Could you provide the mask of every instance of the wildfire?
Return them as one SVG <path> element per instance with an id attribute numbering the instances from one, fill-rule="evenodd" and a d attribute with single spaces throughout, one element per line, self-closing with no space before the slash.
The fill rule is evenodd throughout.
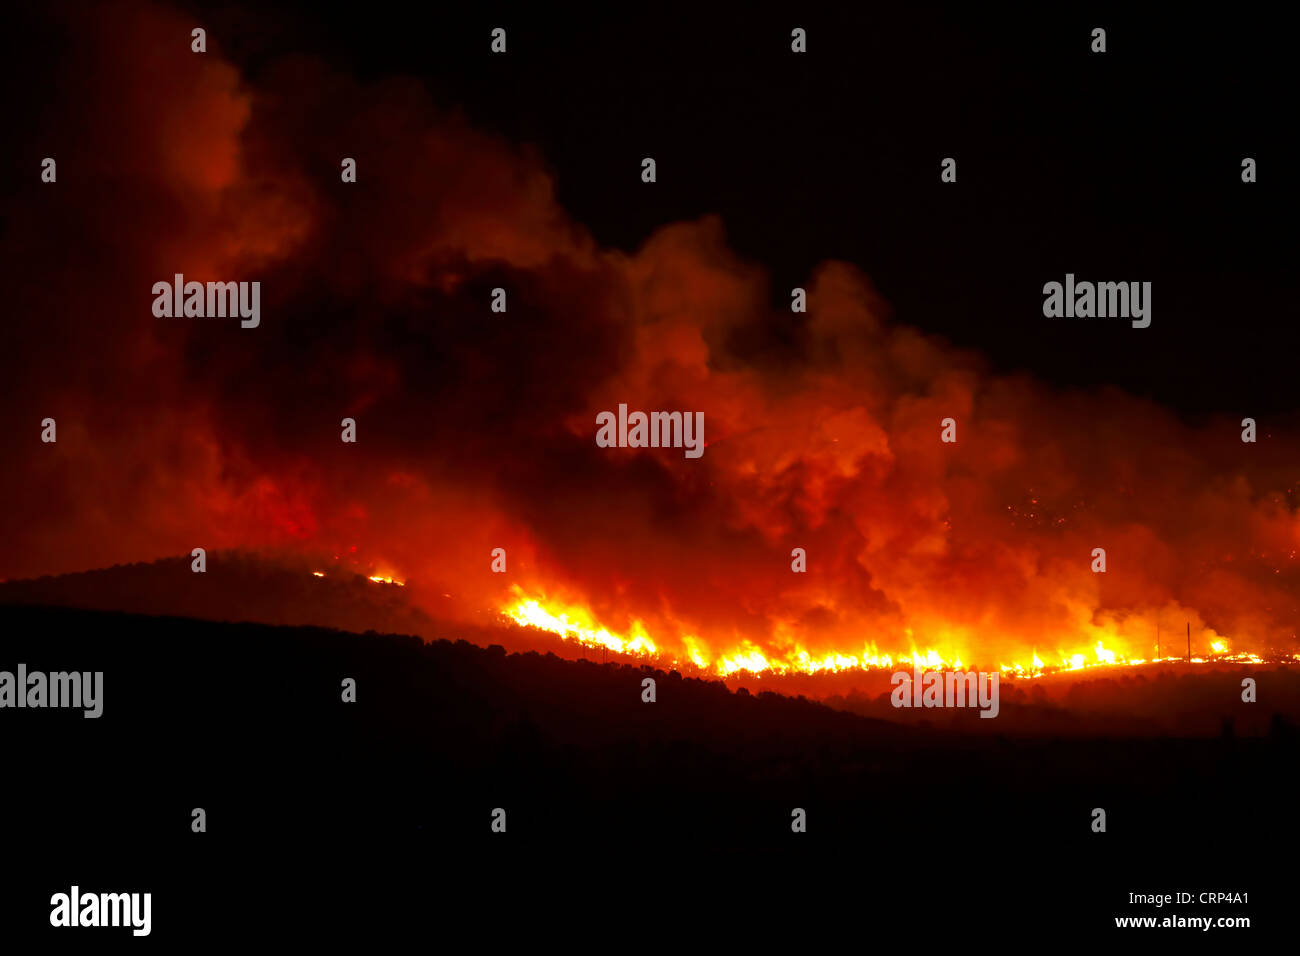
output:
<path id="1" fill-rule="evenodd" d="M 405 582 L 388 575 L 368 575 L 366 579 L 374 583 L 405 587 Z M 312 575 L 318 578 L 322 578 L 326 577 L 326 572 L 320 571 L 311 571 Z"/>
<path id="2" fill-rule="evenodd" d="M 624 635 L 602 625 L 586 607 L 528 595 L 518 585 L 512 588 L 514 601 L 501 608 L 506 617 L 520 625 L 539 628 L 584 646 L 598 647 L 635 657 L 650 657 L 674 667 L 684 666 L 724 677 L 742 673 L 752 675 L 796 673 L 800 674 L 921 667 L 927 670 L 965 670 L 961 654 L 913 647 L 907 652 L 894 653 L 882 652 L 873 641 L 865 644 L 860 653 L 833 652 L 816 656 L 791 638 L 781 641 L 786 647 L 779 655 L 770 648 L 764 649 L 747 640 L 738 640 L 734 647 L 722 652 L 711 652 L 703 640 L 691 634 L 677 639 L 685 651 L 680 657 L 667 653 L 650 637 L 642 620 L 633 620 Z M 1132 657 L 1106 646 L 1105 640 L 1099 640 L 1086 651 L 1031 651 L 1026 660 L 1000 664 L 998 670 L 1007 678 L 1032 678 L 1048 674 L 1112 666 L 1130 666 L 1166 662 L 1187 662 L 1185 657 Z M 1212 640 L 1210 658 L 1194 657 L 1191 662 L 1264 663 L 1264 659 L 1252 653 L 1232 653 L 1226 639 Z"/>
<path id="3" fill-rule="evenodd" d="M 658 651 L 654 643 L 644 631 L 644 626 L 638 621 L 633 621 L 631 637 L 618 637 L 607 629 L 594 624 L 590 614 L 577 607 L 556 611 L 545 609 L 539 600 L 523 598 L 505 612 L 519 625 L 535 627 L 555 633 L 566 639 L 572 639 L 583 645 L 604 647 L 619 653 L 634 655 L 657 655 Z M 516 595 L 523 594 L 516 586 Z"/>

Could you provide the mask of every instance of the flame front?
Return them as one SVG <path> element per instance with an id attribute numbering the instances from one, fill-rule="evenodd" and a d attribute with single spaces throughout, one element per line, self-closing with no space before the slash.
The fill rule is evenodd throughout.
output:
<path id="1" fill-rule="evenodd" d="M 658 651 L 653 641 L 645 633 L 641 622 L 633 622 L 633 633 L 626 637 L 617 636 L 605 628 L 594 625 L 590 614 L 578 607 L 547 609 L 539 600 L 522 597 L 506 612 L 517 624 L 536 627 L 576 641 L 584 646 L 603 647 L 618 653 L 634 655 L 657 655 Z M 515 592 L 522 596 L 522 591 L 516 587 Z"/>
<path id="2" fill-rule="evenodd" d="M 648 634 L 644 621 L 634 620 L 624 635 L 600 624 L 586 607 L 530 595 L 517 585 L 511 588 L 513 601 L 501 608 L 505 616 L 519 625 L 539 628 L 586 647 L 600 647 L 619 654 L 650 659 L 659 664 L 727 677 L 738 674 L 814 674 L 832 672 L 909 669 L 956 671 L 967 669 L 970 652 L 953 648 L 919 647 L 914 643 L 909 649 L 891 653 L 880 650 L 874 641 L 866 642 L 859 651 L 836 651 L 814 654 L 794 640 L 787 640 L 781 654 L 744 639 L 714 652 L 698 635 L 681 635 L 658 643 Z M 1100 638 L 1087 649 L 1030 650 L 1025 659 L 990 666 L 982 662 L 970 665 L 986 670 L 995 669 L 1005 677 L 1025 678 L 1106 666 L 1135 666 L 1159 662 L 1188 661 L 1188 657 L 1139 657 L 1111 648 Z M 1191 658 L 1191 662 L 1264 663 L 1264 659 L 1253 653 L 1233 653 L 1227 638 L 1217 637 L 1210 642 L 1211 656 Z M 668 650 L 674 641 L 682 648 L 680 654 Z"/>

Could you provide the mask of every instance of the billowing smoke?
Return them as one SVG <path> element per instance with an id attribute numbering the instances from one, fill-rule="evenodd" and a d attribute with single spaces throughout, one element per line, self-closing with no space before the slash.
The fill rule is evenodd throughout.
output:
<path id="1" fill-rule="evenodd" d="M 249 80 L 222 57 L 218 35 L 203 56 L 190 53 L 190 20 L 162 7 L 128 6 L 68 18 L 52 102 L 14 150 L 31 159 L 4 228 L 2 264 L 10 314 L 3 328 L 3 577 L 31 576 L 228 546 L 362 557 L 377 569 L 453 596 L 466 615 L 497 611 L 521 593 L 584 609 L 621 634 L 642 627 L 669 656 L 710 660 L 751 647 L 766 658 L 936 648 L 980 665 L 1095 648 L 1151 658 L 1159 626 L 1180 649 L 1187 621 L 1201 649 L 1215 639 L 1236 650 L 1293 650 L 1299 538 L 1292 436 L 1261 422 L 1258 443 L 1242 443 L 1239 413 L 1193 427 L 1156 405 L 1114 391 L 1060 392 L 1025 378 L 992 375 L 979 360 L 919 331 L 925 316 L 893 316 L 855 266 L 828 261 L 806 279 L 807 314 L 791 313 L 788 289 L 772 288 L 762 268 L 735 256 L 717 219 L 665 225 L 633 255 L 604 250 L 560 207 L 543 157 L 466 124 L 412 80 L 361 85 L 307 58 L 284 58 Z M 707 450 L 696 460 L 673 448 L 598 448 L 595 416 L 623 403 L 631 410 L 703 412 Z M 151 287 L 178 274 L 197 281 L 261 281 L 261 326 L 214 318 L 155 318 Z M 39 160 L 57 159 L 57 183 L 39 182 Z M 357 443 L 342 443 L 340 421 L 356 419 Z M 40 441 L 44 418 L 57 420 L 57 444 Z M 492 549 L 506 549 L 507 573 L 491 572 Z M 340 181 L 343 158 L 356 159 L 357 182 Z M 944 418 L 955 419 L 956 443 L 939 441 Z M 792 549 L 806 550 L 807 572 L 792 572 Z M 506 290 L 506 312 L 490 310 L 495 288 Z M 1106 573 L 1092 571 L 1094 548 L 1106 550 Z"/>

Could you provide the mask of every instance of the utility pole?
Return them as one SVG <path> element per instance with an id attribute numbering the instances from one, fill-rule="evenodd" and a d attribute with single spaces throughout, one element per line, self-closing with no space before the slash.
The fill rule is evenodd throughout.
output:
<path id="1" fill-rule="evenodd" d="M 1192 655 L 1191 656 L 1190 633 L 1190 622 L 1187 622 L 1187 644 L 1188 650 L 1187 655 L 1188 661 L 1190 664 Z"/>
<path id="2" fill-rule="evenodd" d="M 1156 658 L 1159 659 L 1160 657 L 1160 640 L 1159 625 L 1159 621 L 1157 621 L 1156 636 L 1156 652 L 1157 650 Z"/>

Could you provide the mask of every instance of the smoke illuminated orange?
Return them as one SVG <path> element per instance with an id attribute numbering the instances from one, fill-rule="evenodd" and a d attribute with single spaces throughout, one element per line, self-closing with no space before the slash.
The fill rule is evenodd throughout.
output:
<path id="1" fill-rule="evenodd" d="M 5 209 L 11 311 L 48 320 L 8 325 L 10 420 L 31 425 L 58 411 L 57 443 L 7 428 L 0 494 L 17 505 L 0 512 L 0 578 L 36 577 L 218 548 L 294 554 L 334 578 L 328 557 L 437 619 L 476 624 L 497 611 L 565 641 L 714 675 L 852 673 L 920 664 L 1027 676 L 1163 660 L 1276 661 L 1300 650 L 1300 502 L 1294 420 L 1276 418 L 1245 444 L 1238 413 L 1192 419 L 1121 389 L 1056 385 L 1010 372 L 928 333 L 936 317 L 890 309 L 866 274 L 877 264 L 823 261 L 798 276 L 737 255 L 718 216 L 661 225 L 628 250 L 607 247 L 565 211 L 546 158 L 474 128 L 415 89 L 397 97 L 301 57 L 246 77 L 216 50 L 201 58 L 169 40 L 191 29 L 187 17 L 150 6 L 85 38 L 114 83 L 72 88 L 51 108 L 49 125 L 80 134 L 77 182 L 115 184 L 89 205 L 66 190 L 30 189 Z M 149 283 L 176 273 L 267 281 L 269 319 L 253 332 L 150 315 Z M 706 449 L 698 460 L 666 448 L 598 446 L 597 416 L 621 407 L 689 410 L 705 423 Z M 323 103 L 347 103 L 380 184 L 362 203 L 320 178 L 316 156 L 335 156 L 339 124 Z M 481 322 L 485 289 L 518 288 L 529 311 Z M 117 258 L 46 256 L 73 232 Z M 798 282 L 808 310 L 793 317 L 783 290 Z M 358 422 L 360 443 L 339 441 L 344 414 Z M 510 555 L 504 576 L 487 567 L 497 548 Z M 383 237 L 383 242 L 338 243 L 338 235 Z M 159 86 L 159 68 L 190 81 Z M 186 229 L 159 229 L 183 210 Z"/>

